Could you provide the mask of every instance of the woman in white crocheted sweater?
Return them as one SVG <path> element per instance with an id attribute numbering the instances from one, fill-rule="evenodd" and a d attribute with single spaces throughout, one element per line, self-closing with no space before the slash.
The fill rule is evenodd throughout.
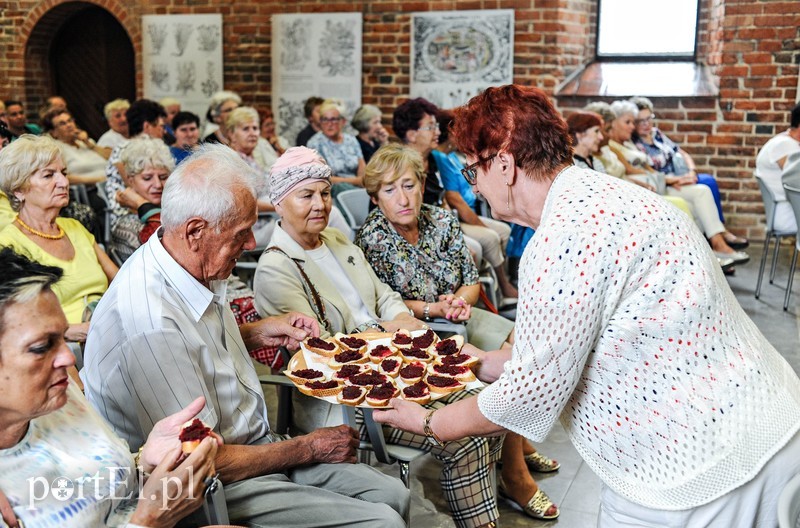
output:
<path id="1" fill-rule="evenodd" d="M 377 420 L 442 441 L 473 435 L 515 431 L 534 441 L 542 441 L 559 418 L 579 453 L 603 480 L 600 526 L 776 526 L 776 499 L 785 483 L 800 472 L 800 379 L 739 307 L 702 233 L 689 220 L 655 194 L 598 173 L 572 166 L 567 127 L 543 91 L 533 88 L 511 85 L 487 90 L 459 109 L 453 134 L 469 162 L 465 177 L 488 199 L 495 217 L 537 229 L 520 264 L 520 300 L 513 351 L 469 351 L 482 359 L 478 377 L 493 383 L 479 395 L 431 413 L 414 404 L 394 400 L 393 410 L 374 413 Z"/>

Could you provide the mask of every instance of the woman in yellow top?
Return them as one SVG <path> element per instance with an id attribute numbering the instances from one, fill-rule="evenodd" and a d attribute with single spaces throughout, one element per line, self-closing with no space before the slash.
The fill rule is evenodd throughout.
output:
<path id="1" fill-rule="evenodd" d="M 89 326 L 84 314 L 87 307 L 92 307 L 105 291 L 119 269 L 97 244 L 94 238 L 77 220 L 59 217 L 59 213 L 69 200 L 69 183 L 58 142 L 46 136 L 24 135 L 0 152 L 0 188 L 7 196 L 16 215 L 13 222 L 0 231 L 0 246 L 8 246 L 40 263 L 59 267 L 64 270 L 63 280 L 53 288 L 67 317 L 69 327 L 65 336 L 68 341 L 85 342 Z"/>

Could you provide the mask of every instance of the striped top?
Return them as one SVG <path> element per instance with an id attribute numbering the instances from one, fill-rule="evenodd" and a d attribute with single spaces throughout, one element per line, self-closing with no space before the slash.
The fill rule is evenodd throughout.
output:
<path id="1" fill-rule="evenodd" d="M 212 281 L 210 290 L 200 283 L 173 259 L 162 245 L 159 232 L 129 258 L 96 308 L 85 348 L 85 366 L 81 373 L 89 401 L 134 451 L 140 447 L 157 421 L 182 409 L 200 395 L 206 396 L 206 408 L 197 416 L 207 423 L 230 444 L 250 444 L 270 434 L 266 406 L 259 381 L 231 311 L 225 300 L 226 281 Z"/>

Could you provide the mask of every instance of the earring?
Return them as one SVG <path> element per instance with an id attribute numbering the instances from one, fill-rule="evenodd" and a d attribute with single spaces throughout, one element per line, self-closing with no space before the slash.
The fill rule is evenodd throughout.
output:
<path id="1" fill-rule="evenodd" d="M 510 199 L 511 195 L 510 190 L 510 186 L 506 181 L 507 191 L 507 210 L 510 211 Z"/>

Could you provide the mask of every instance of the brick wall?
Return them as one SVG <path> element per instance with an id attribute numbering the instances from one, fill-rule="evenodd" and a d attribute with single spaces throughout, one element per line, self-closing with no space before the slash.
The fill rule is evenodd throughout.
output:
<path id="1" fill-rule="evenodd" d="M 90 0 L 115 15 L 130 36 L 137 54 L 137 81 L 141 88 L 141 49 L 140 16 L 147 14 L 223 13 L 224 32 L 225 86 L 242 94 L 248 102 L 262 107 L 270 105 L 271 14 L 282 12 L 321 12 L 356 11 L 364 13 L 363 70 L 363 100 L 380 106 L 388 116 L 394 106 L 406 96 L 409 87 L 410 11 L 478 9 L 515 9 L 515 82 L 539 86 L 551 93 L 569 75 L 594 56 L 595 0 L 441 0 L 400 2 L 396 0 L 346 1 L 301 0 L 292 3 L 274 0 L 245 0 L 234 3 L 215 0 Z M 701 0 L 699 58 L 719 76 L 720 98 L 690 99 L 656 99 L 660 127 L 686 147 L 704 169 L 716 175 L 725 194 L 728 222 L 737 232 L 756 238 L 763 235 L 762 207 L 752 173 L 756 151 L 768 138 L 788 125 L 787 112 L 795 102 L 800 52 L 800 16 L 796 1 L 766 0 Z M 62 0 L 30 1 L 0 1 L 0 97 L 29 97 L 29 108 L 37 108 L 48 89 L 50 72 L 45 57 L 48 33 L 57 29 L 59 19 L 81 3 Z M 563 110 L 585 105 L 586 100 L 558 100 Z"/>

